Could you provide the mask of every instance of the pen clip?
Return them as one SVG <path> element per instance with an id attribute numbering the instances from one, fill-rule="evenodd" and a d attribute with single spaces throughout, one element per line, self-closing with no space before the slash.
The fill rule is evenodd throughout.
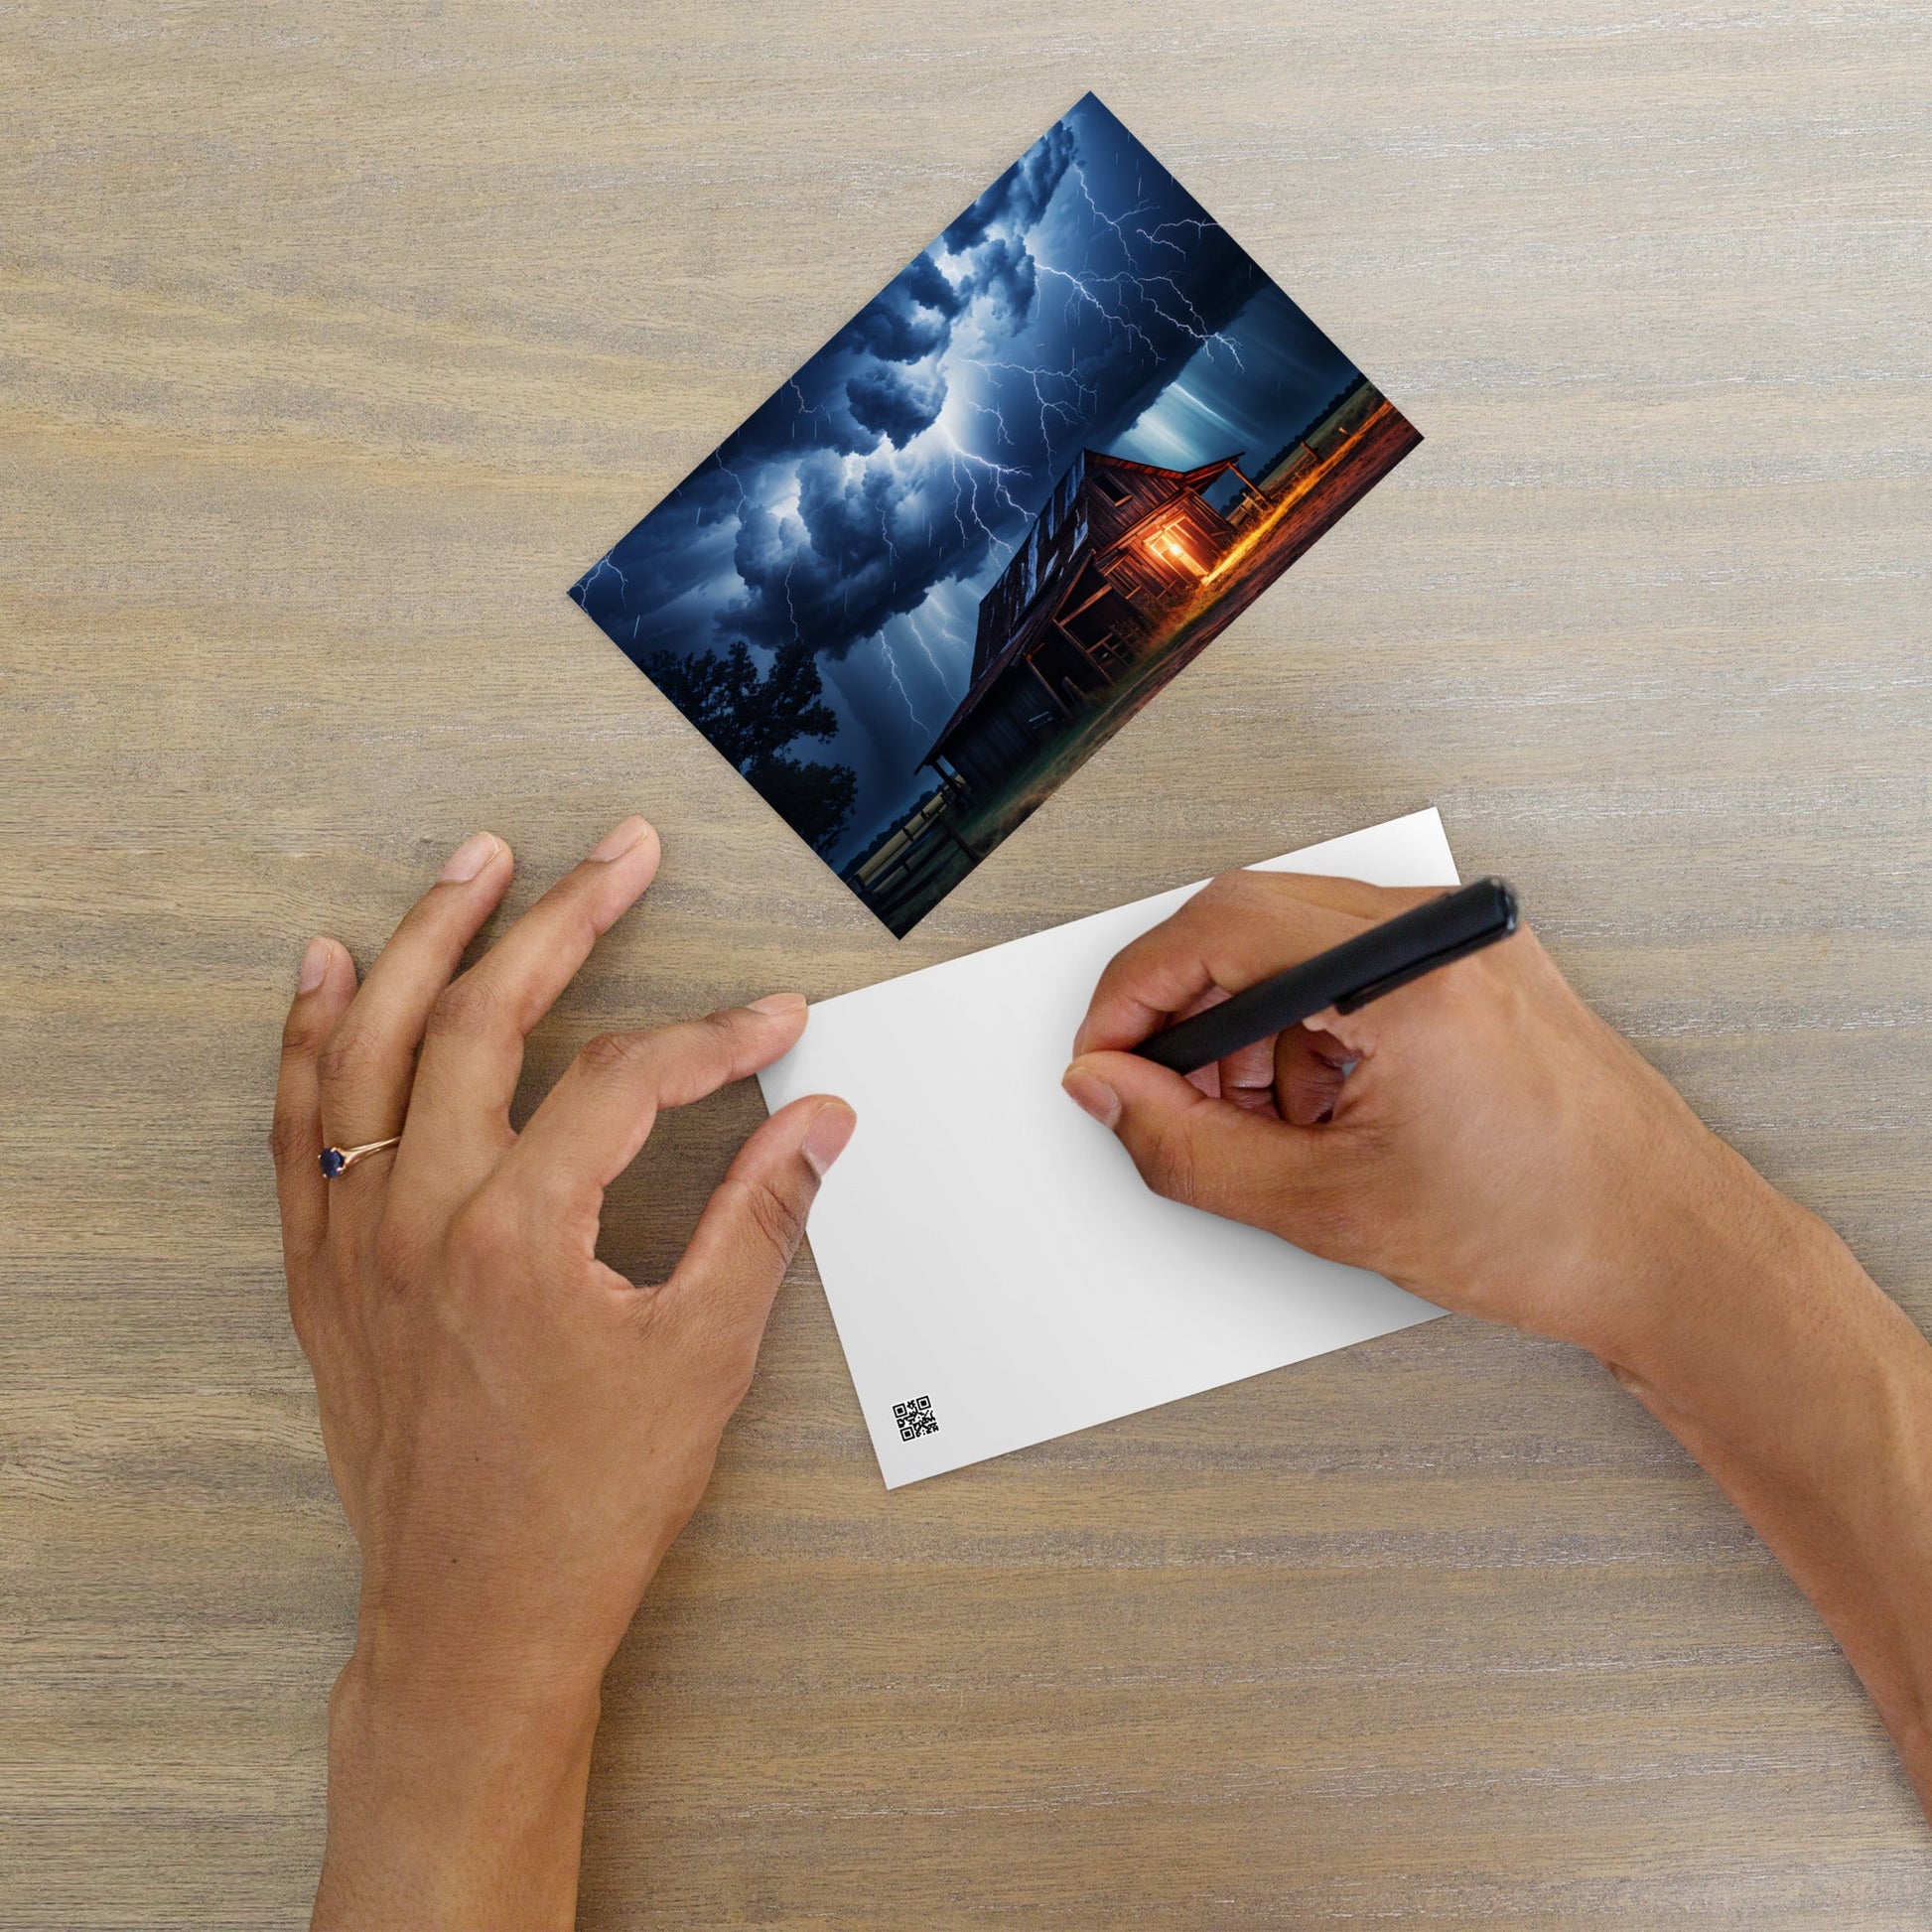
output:
<path id="1" fill-rule="evenodd" d="M 1333 1002 L 1336 1013 L 1347 1015 L 1410 982 L 1515 933 L 1520 918 L 1513 890 L 1500 880 L 1488 882 L 1498 891 L 1498 919 L 1482 929 Z"/>

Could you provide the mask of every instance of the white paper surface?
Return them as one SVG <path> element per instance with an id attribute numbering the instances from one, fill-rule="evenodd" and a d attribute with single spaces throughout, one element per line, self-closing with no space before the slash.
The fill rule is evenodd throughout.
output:
<path id="1" fill-rule="evenodd" d="M 1200 890 L 1197 883 L 815 1005 L 798 1046 L 759 1077 L 770 1109 L 810 1092 L 836 1092 L 855 1106 L 860 1125 L 814 1204 L 808 1234 L 887 1486 L 892 1488 L 1414 1324 L 1442 1312 L 1377 1276 L 1316 1259 L 1269 1235 L 1162 1199 L 1146 1189 L 1117 1140 L 1075 1107 L 1058 1085 L 1074 1034 L 1107 960 Z M 1267 862 L 1257 869 L 1342 876 L 1384 886 L 1457 885 L 1457 873 L 1434 808 Z M 902 1441 L 894 1406 L 928 1397 L 937 1432 Z"/>

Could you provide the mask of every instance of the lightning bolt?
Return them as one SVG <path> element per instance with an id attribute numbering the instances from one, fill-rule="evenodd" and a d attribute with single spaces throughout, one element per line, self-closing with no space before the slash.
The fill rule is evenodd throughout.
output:
<path id="1" fill-rule="evenodd" d="M 796 562 L 796 551 L 788 558 L 784 580 L 785 600 L 795 642 L 803 642 L 792 594 L 792 576 Z"/>
<path id="2" fill-rule="evenodd" d="M 916 730 L 929 735 L 932 728 L 926 724 L 913 703 L 902 679 L 890 642 L 883 628 L 876 635 L 887 667 L 892 685 L 901 699 Z"/>
<path id="3" fill-rule="evenodd" d="M 919 625 L 917 612 L 906 614 L 905 621 L 914 638 L 943 687 L 945 680 L 945 674 L 934 653 L 930 642 Z"/>
<path id="4" fill-rule="evenodd" d="M 627 580 L 624 573 L 612 560 L 609 553 L 598 561 L 581 582 L 582 600 L 587 608 L 592 587 L 607 570 L 617 577 L 620 585 L 620 602 L 627 601 Z"/>
<path id="5" fill-rule="evenodd" d="M 787 380 L 787 385 L 796 400 L 801 417 L 813 419 L 811 439 L 814 447 L 819 445 L 819 437 L 816 419 L 824 417 L 829 421 L 830 411 L 822 404 L 808 404 L 795 374 Z"/>
<path id="6" fill-rule="evenodd" d="M 1222 332 L 1209 330 L 1189 297 L 1171 276 L 1123 271 L 1105 277 L 1087 272 L 1076 274 L 1042 261 L 1035 261 L 1038 272 L 1059 278 L 1068 285 L 1069 299 L 1076 294 L 1113 325 L 1126 331 L 1130 339 L 1137 339 L 1152 353 L 1156 345 L 1145 328 L 1128 312 L 1126 291 L 1131 289 L 1140 302 L 1171 329 L 1210 350 L 1217 346 L 1226 350 L 1238 368 L 1245 368 L 1237 345 Z M 1172 290 L 1187 313 L 1185 317 L 1170 312 L 1150 290 L 1160 285 Z M 1116 307 L 1102 301 L 1095 289 L 1111 290 L 1116 298 Z"/>
<path id="7" fill-rule="evenodd" d="M 1136 232 L 1153 245 L 1172 248 L 1185 259 L 1185 250 L 1177 243 L 1161 239 L 1169 228 L 1192 229 L 1197 240 L 1210 230 L 1217 230 L 1220 224 L 1210 218 L 1202 217 L 1178 217 L 1159 224 L 1153 229 L 1137 228 Z"/>
<path id="8" fill-rule="evenodd" d="M 1143 201 L 1121 217 L 1108 216 L 1094 199 L 1079 160 L 1069 161 L 1065 176 L 1076 182 L 1091 213 L 1098 224 L 1109 229 L 1121 243 L 1123 252 L 1131 259 L 1131 250 L 1128 245 L 1125 223 L 1148 209 L 1149 204 Z"/>
<path id="9" fill-rule="evenodd" d="M 981 472 L 990 480 L 987 484 L 991 496 L 1022 520 L 1029 514 L 1007 489 L 1007 478 L 1025 478 L 1030 474 L 1024 467 L 1004 465 L 964 448 L 943 422 L 934 425 L 949 453 L 954 488 L 954 513 L 963 545 L 972 541 L 965 514 L 970 499 L 971 524 L 983 534 L 991 546 L 1012 549 L 987 522 L 980 512 Z M 962 485 L 962 465 L 966 480 Z"/>
<path id="10" fill-rule="evenodd" d="M 712 457 L 713 463 L 722 474 L 730 480 L 738 494 L 738 512 L 742 522 L 746 507 L 751 498 L 737 471 L 725 462 L 721 450 L 714 450 Z"/>
<path id="11" fill-rule="evenodd" d="M 1096 406 L 1099 392 L 1080 378 L 1072 345 L 1068 346 L 1068 365 L 1064 370 L 1005 360 L 960 354 L 955 358 L 985 373 L 1004 372 L 1022 377 L 1031 388 L 1037 411 L 1037 426 L 1049 469 L 1054 461 L 1053 422 L 1082 432 L 1090 418 L 1082 412 Z M 1017 449 L 1017 443 L 1000 405 L 963 397 L 979 413 L 992 416 L 999 426 L 1001 444 L 1008 449 Z M 1067 392 L 1056 398 L 1046 394 L 1046 384 L 1063 384 Z"/>
<path id="12" fill-rule="evenodd" d="M 1224 347 L 1239 368 L 1244 368 L 1237 345 L 1221 332 L 1210 330 L 1191 299 L 1173 278 L 1138 265 L 1128 226 L 1151 206 L 1144 199 L 1120 217 L 1109 215 L 1096 201 L 1080 163 L 1070 162 L 1064 178 L 1074 182 L 1097 226 L 1114 234 L 1128 267 L 1111 275 L 1096 274 L 1090 267 L 1092 243 L 1089 239 L 1087 262 L 1076 272 L 1035 259 L 1035 268 L 1061 279 L 1105 317 L 1153 349 L 1151 337 L 1125 310 L 1128 289 L 1168 327 L 1208 348 Z M 1130 230 L 1153 246 L 1172 248 L 1186 258 L 1178 243 L 1164 239 L 1166 229 L 1193 228 L 1197 236 L 1219 225 L 1206 218 L 1178 217 L 1150 228 L 1136 227 Z M 1173 314 L 1150 291 L 1164 285 L 1186 315 Z M 1109 307 L 1094 290 L 1112 290 L 1117 306 Z"/>

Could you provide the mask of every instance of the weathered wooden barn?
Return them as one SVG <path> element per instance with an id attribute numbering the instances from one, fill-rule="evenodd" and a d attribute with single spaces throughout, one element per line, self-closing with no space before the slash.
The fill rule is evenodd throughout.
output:
<path id="1" fill-rule="evenodd" d="M 968 796 L 992 792 L 1064 732 L 1066 725 L 1158 639 L 1176 609 L 1189 601 L 1238 536 L 1242 503 L 1260 494 L 1238 469 L 1239 454 L 1187 471 L 1173 471 L 1087 450 L 1068 468 L 1001 577 L 981 600 L 970 686 L 923 761 Z M 1230 474 L 1239 482 L 1226 515 L 1203 494 Z"/>
<path id="2" fill-rule="evenodd" d="M 1212 637 L 1420 439 L 1368 381 L 1356 376 L 1257 471 L 1244 472 L 1242 452 L 1188 471 L 1169 470 L 1087 450 L 1062 475 L 1001 576 L 981 600 L 968 689 L 920 763 L 937 774 L 931 788 L 841 873 L 895 933 L 903 933 L 1019 823 L 1051 785 L 1053 758 L 1069 769 L 1145 696 Z"/>

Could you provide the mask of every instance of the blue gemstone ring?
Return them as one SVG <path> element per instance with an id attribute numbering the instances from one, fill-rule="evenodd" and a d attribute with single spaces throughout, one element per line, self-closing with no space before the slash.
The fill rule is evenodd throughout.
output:
<path id="1" fill-rule="evenodd" d="M 334 1180 L 365 1157 L 398 1146 L 401 1138 L 397 1136 L 347 1149 L 328 1147 L 319 1155 L 319 1163 L 324 1176 Z"/>

